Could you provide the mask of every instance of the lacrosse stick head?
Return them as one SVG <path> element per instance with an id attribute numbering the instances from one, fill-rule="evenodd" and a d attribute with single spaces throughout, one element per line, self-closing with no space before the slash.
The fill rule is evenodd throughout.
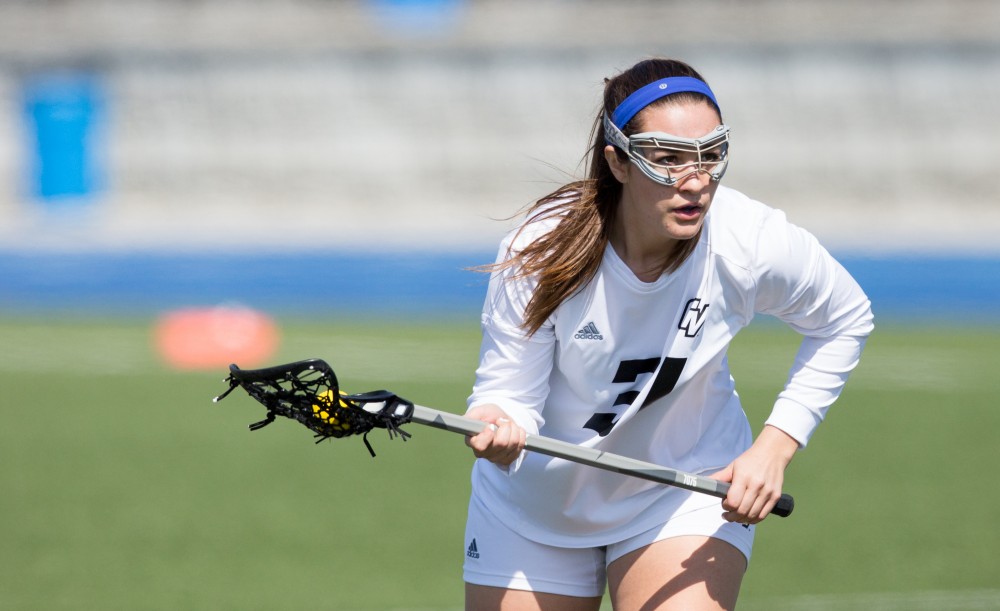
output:
<path id="1" fill-rule="evenodd" d="M 249 395 L 267 408 L 266 419 L 250 425 L 250 430 L 257 430 L 273 422 L 279 415 L 295 420 L 315 433 L 317 443 L 326 439 L 362 435 L 366 445 L 374 457 L 374 453 L 367 439 L 367 433 L 375 428 L 387 429 L 391 438 L 397 434 L 405 440 L 410 435 L 398 428 L 410 420 L 413 409 L 412 403 L 384 390 L 348 395 L 341 392 L 336 375 L 330 366 L 322 359 L 310 359 L 271 367 L 249 370 L 230 364 L 230 374 L 225 380 L 230 386 L 223 394 L 215 398 L 216 402 L 226 397 L 237 387 L 242 387 Z"/>

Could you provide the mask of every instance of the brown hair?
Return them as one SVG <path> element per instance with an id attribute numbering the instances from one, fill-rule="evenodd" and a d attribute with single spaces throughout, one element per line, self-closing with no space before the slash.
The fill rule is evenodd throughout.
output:
<path id="1" fill-rule="evenodd" d="M 597 272 L 607 246 L 617 207 L 622 194 L 622 185 L 614 176 L 604 154 L 605 136 L 601 118 L 605 112 L 610 116 L 618 105 L 629 95 L 646 84 L 668 77 L 688 76 L 704 80 L 693 68 L 681 61 L 666 59 L 649 59 L 640 62 L 611 79 L 606 79 L 602 107 L 592 127 L 586 178 L 565 185 L 535 202 L 527 210 L 528 220 L 522 226 L 521 230 L 532 223 L 546 219 L 559 218 L 555 227 L 517 252 L 510 251 L 505 261 L 482 268 L 490 272 L 518 267 L 516 277 L 537 276 L 538 285 L 526 307 L 522 326 L 530 335 L 536 332 L 551 315 L 558 305 L 587 285 Z M 665 272 L 675 271 L 692 252 L 698 240 L 697 236 L 677 244 L 668 261 Z M 705 95 L 684 92 L 662 98 L 649 106 L 671 103 L 709 101 Z M 634 118 L 621 129 L 626 136 L 637 132 Z M 617 150 L 619 158 L 626 160 L 625 152 Z"/>

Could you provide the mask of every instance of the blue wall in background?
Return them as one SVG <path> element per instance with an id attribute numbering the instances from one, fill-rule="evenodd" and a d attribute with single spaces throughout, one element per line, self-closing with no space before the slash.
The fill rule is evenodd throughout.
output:
<path id="1" fill-rule="evenodd" d="M 401 253 L 377 255 L 336 253 L 239 255 L 227 254 L 0 254 L 0 312 L 15 312 L 150 315 L 181 306 L 238 303 L 278 314 L 317 316 L 338 313 L 424 316 L 436 313 L 447 315 L 466 312 L 475 317 L 481 307 L 488 277 L 465 269 L 471 266 L 492 262 L 494 254 L 419 254 Z"/>
<path id="2" fill-rule="evenodd" d="M 235 255 L 227 254 L 35 254 L 0 252 L 0 314 L 65 314 L 150 316 L 181 306 L 239 303 L 279 315 L 334 316 L 343 314 L 405 317 L 478 315 L 486 289 L 486 276 L 466 268 L 491 262 L 495 253 L 428 254 L 424 253 L 355 254 L 340 253 Z M 924 320 L 948 323 L 1000 322 L 1000 257 L 922 256 L 839 256 L 871 297 L 878 318 L 883 322 Z"/>

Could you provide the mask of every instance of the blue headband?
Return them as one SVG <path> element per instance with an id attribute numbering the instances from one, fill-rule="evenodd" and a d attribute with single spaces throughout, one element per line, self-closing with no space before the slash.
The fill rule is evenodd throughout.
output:
<path id="1" fill-rule="evenodd" d="M 716 108 L 721 109 L 712 91 L 706 83 L 693 77 L 669 77 L 651 83 L 637 90 L 627 97 L 612 113 L 612 122 L 621 129 L 641 110 L 653 102 L 668 95 L 686 92 L 693 92 L 702 94 L 709 98 Z"/>

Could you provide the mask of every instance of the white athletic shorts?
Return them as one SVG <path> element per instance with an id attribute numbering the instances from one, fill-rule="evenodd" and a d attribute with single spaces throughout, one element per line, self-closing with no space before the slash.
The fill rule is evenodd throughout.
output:
<path id="1" fill-rule="evenodd" d="M 728 522 L 721 517 L 723 511 L 718 500 L 704 507 L 674 516 L 667 522 L 623 541 L 596 548 L 565 548 L 548 546 L 525 538 L 501 523 L 474 494 L 470 504 L 465 536 L 464 581 L 471 584 L 580 597 L 592 597 L 604 595 L 607 565 L 624 555 L 658 541 L 676 536 L 695 535 L 718 538 L 731 544 L 750 559 L 755 527 Z"/>

